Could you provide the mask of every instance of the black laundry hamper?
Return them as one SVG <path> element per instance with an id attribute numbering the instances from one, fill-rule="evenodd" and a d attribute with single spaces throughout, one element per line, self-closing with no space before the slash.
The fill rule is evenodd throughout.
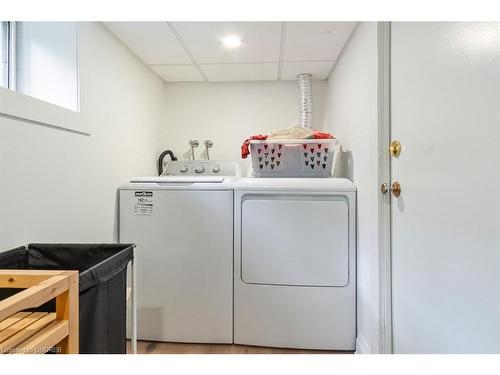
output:
<path id="1" fill-rule="evenodd" d="M 0 269 L 33 269 L 56 270 L 79 270 L 79 348 L 81 354 L 126 354 L 126 301 L 127 265 L 134 257 L 134 245 L 130 244 L 31 244 L 0 253 Z M 0 289 L 0 300 L 8 297 L 17 291 L 13 289 Z M 51 301 L 38 309 L 44 311 L 55 311 L 55 302 Z"/>

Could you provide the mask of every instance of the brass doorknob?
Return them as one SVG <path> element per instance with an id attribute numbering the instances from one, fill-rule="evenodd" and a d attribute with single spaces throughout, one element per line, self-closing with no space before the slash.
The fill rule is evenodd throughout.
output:
<path id="1" fill-rule="evenodd" d="M 399 197 L 401 193 L 401 187 L 400 183 L 396 181 L 392 184 L 391 191 L 394 197 Z"/>
<path id="2" fill-rule="evenodd" d="M 397 157 L 400 155 L 402 148 L 401 143 L 399 140 L 395 140 L 393 141 L 392 141 L 390 146 L 389 149 L 391 156 L 396 157 Z"/>
<path id="3" fill-rule="evenodd" d="M 400 183 L 396 181 L 396 183 L 395 181 L 389 189 L 388 184 L 384 183 L 381 185 L 380 189 L 381 193 L 386 194 L 390 191 L 393 195 L 396 198 L 400 196 L 401 192 L 401 187 Z"/>
<path id="4" fill-rule="evenodd" d="M 389 190 L 388 184 L 387 183 L 383 183 L 382 185 L 381 183 L 380 190 L 382 194 L 386 194 Z"/>

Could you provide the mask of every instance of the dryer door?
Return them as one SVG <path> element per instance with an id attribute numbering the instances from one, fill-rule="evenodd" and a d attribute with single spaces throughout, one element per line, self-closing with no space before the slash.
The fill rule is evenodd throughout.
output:
<path id="1" fill-rule="evenodd" d="M 348 205 L 347 198 L 342 196 L 256 195 L 246 195 L 242 203 L 241 270 L 242 281 L 249 284 L 283 285 L 296 286 L 344 286 L 348 284 L 348 260 L 349 244 Z"/>

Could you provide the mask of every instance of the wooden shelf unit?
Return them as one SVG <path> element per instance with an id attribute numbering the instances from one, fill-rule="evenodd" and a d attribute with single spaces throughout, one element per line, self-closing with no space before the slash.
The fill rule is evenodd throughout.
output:
<path id="1" fill-rule="evenodd" d="M 75 354 L 79 353 L 79 302 L 78 271 L 11 270 L 0 270 L 0 288 L 19 288 L 23 290 L 6 299 L 0 301 L 0 354 L 39 354 L 48 352 L 52 348 L 56 348 L 53 352 Z M 56 300 L 56 312 L 31 312 L 23 310 L 36 308 L 55 298 Z"/>

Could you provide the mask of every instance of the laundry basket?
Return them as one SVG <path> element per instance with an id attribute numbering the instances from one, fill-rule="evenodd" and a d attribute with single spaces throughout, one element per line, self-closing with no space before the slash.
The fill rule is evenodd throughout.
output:
<path id="1" fill-rule="evenodd" d="M 298 140 L 273 140 L 257 141 L 255 140 L 250 142 L 250 152 L 252 160 L 253 177 L 331 177 L 332 164 L 334 155 L 335 139 L 300 139 Z"/>
<path id="2" fill-rule="evenodd" d="M 53 270 L 79 270 L 79 298 L 80 354 L 126 354 L 126 293 L 127 265 L 134 257 L 134 245 L 130 244 L 30 244 L 0 253 L 0 269 Z M 0 300 L 15 294 L 18 290 L 10 290 L 6 288 L 0 290 Z M 52 301 L 40 307 L 41 311 L 55 311 L 55 303 Z"/>

